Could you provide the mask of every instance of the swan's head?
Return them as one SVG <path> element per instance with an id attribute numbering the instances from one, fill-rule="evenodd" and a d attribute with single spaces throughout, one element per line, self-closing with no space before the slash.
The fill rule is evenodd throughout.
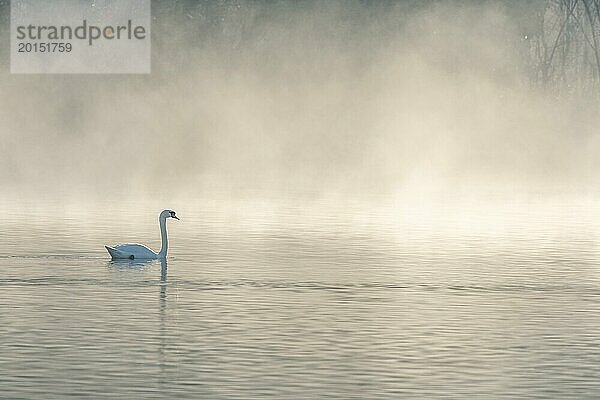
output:
<path id="1" fill-rule="evenodd" d="M 176 216 L 176 212 L 171 210 L 165 210 L 161 212 L 160 217 L 161 218 L 173 218 L 178 220 L 180 219 Z"/>

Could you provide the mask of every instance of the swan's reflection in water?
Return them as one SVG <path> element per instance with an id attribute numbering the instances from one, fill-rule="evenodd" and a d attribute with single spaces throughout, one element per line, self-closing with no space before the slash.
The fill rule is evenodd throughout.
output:
<path id="1" fill-rule="evenodd" d="M 159 386 L 161 391 L 164 389 L 166 381 L 167 366 L 166 359 L 166 319 L 167 297 L 167 262 L 164 258 L 160 260 L 161 266 L 161 274 L 159 286 L 159 318 L 160 322 L 159 333 L 159 367 L 160 371 Z"/>
<path id="2" fill-rule="evenodd" d="M 109 270 L 124 272 L 145 271 L 149 270 L 159 262 L 161 267 L 159 285 L 159 303 L 158 307 L 159 315 L 159 322 L 157 338 L 158 346 L 158 355 L 157 355 L 160 374 L 158 381 L 160 389 L 167 387 L 169 382 L 167 378 L 168 370 L 167 345 L 168 332 L 167 329 L 168 312 L 167 308 L 168 268 L 167 261 L 163 259 L 159 260 L 133 260 L 123 259 L 121 260 L 111 260 L 108 265 Z"/>
<path id="3" fill-rule="evenodd" d="M 164 302 L 166 301 L 167 276 L 167 261 L 163 259 L 161 261 L 160 259 L 161 268 L 160 289 L 160 293 L 161 307 L 165 306 Z"/>
<path id="4" fill-rule="evenodd" d="M 111 260 L 108 264 L 108 268 L 112 270 L 118 270 L 122 271 L 133 270 L 146 270 L 152 267 L 152 265 L 158 260 L 140 260 L 120 259 Z"/>

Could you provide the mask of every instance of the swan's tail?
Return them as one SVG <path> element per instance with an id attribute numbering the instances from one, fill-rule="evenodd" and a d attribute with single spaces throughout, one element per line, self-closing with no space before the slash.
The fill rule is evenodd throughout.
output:
<path id="1" fill-rule="evenodd" d="M 112 259 L 116 259 L 121 258 L 119 253 L 120 253 L 119 251 L 113 248 L 106 246 L 104 246 L 110 255 Z"/>

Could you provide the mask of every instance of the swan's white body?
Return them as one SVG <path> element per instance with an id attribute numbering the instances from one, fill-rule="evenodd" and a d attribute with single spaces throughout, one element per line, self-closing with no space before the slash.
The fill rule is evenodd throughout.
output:
<path id="1" fill-rule="evenodd" d="M 112 259 L 128 259 L 132 260 L 137 259 L 143 260 L 162 259 L 166 259 L 168 248 L 168 241 L 166 225 L 166 218 L 172 218 L 179 219 L 175 214 L 175 212 L 170 210 L 163 210 L 159 216 L 159 223 L 161 234 L 161 241 L 162 243 L 160 251 L 156 253 L 144 245 L 138 244 L 120 244 L 113 247 L 105 246 Z"/>
<path id="2" fill-rule="evenodd" d="M 143 245 L 137 244 L 120 244 L 113 247 L 105 246 L 105 247 L 113 259 L 152 259 L 165 258 Z"/>

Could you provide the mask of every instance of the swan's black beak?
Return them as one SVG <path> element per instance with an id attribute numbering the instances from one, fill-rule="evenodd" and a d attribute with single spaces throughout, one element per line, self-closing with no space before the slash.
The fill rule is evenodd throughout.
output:
<path id="1" fill-rule="evenodd" d="M 176 216 L 172 216 L 172 218 L 179 220 L 181 220 Z"/>

